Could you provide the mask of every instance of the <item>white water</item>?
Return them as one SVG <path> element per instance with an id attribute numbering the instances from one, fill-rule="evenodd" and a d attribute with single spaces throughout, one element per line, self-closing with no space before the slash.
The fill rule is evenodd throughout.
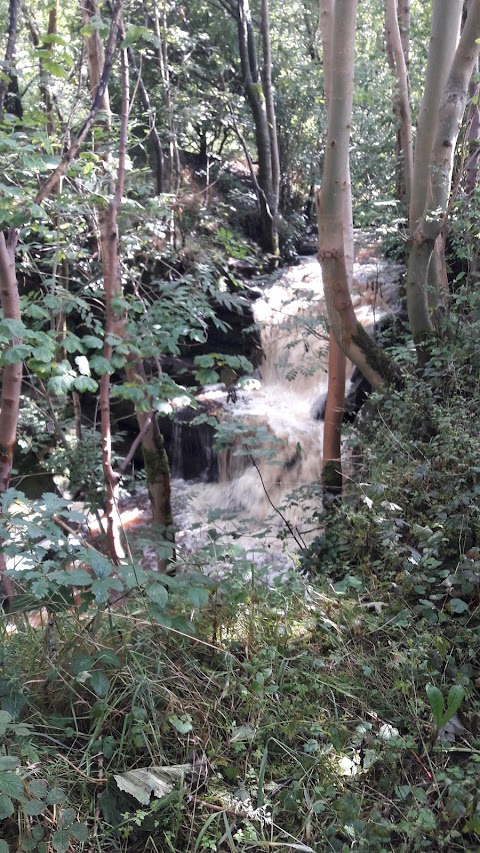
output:
<path id="1" fill-rule="evenodd" d="M 315 532 L 309 510 L 320 509 L 318 485 L 321 471 L 323 424 L 312 416 L 326 390 L 327 338 L 325 327 L 326 313 L 320 267 L 315 257 L 304 257 L 297 265 L 284 269 L 275 282 L 266 286 L 262 296 L 254 304 L 254 316 L 261 329 L 261 339 L 264 358 L 259 377 L 244 390 L 239 390 L 236 403 L 227 402 L 226 390 L 217 386 L 205 390 L 204 398 L 218 400 L 227 411 L 227 419 L 233 418 L 239 422 L 238 433 L 250 427 L 263 429 L 260 450 L 266 445 L 263 434 L 266 430 L 280 442 L 274 446 L 274 460 L 257 457 L 255 467 L 245 455 L 237 455 L 243 442 L 236 440 L 237 448 L 220 458 L 220 481 L 216 484 L 173 482 L 173 491 L 179 548 L 191 553 L 214 525 L 218 534 L 234 535 L 256 562 L 267 560 L 278 566 L 289 562 L 299 543 L 307 542 Z M 367 327 L 396 307 L 400 267 L 375 258 L 376 247 L 366 246 L 364 234 L 354 269 L 354 286 L 352 296 L 358 317 Z M 288 495 L 298 488 L 312 486 L 310 498 L 288 504 Z M 277 536 L 280 532 L 285 535 L 281 542 Z"/>

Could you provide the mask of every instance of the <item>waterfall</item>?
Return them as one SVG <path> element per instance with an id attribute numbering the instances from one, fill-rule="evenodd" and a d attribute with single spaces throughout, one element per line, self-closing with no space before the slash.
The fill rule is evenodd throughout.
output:
<path id="1" fill-rule="evenodd" d="M 309 510 L 319 509 L 319 490 L 313 489 L 320 479 L 322 452 L 323 422 L 316 418 L 326 394 L 328 337 L 325 324 L 326 312 L 320 266 L 315 257 L 303 257 L 298 264 L 284 269 L 266 285 L 253 307 L 255 322 L 260 326 L 263 360 L 258 371 L 258 378 L 248 380 L 238 389 L 236 402 L 228 401 L 226 389 L 218 385 L 206 388 L 200 399 L 210 406 L 215 402 L 223 411 L 223 421 L 231 437 L 229 447 L 217 454 L 218 479 L 216 483 L 185 483 L 175 479 L 174 488 L 177 495 L 177 525 L 184 530 L 180 535 L 188 545 L 190 526 L 195 523 L 199 529 L 212 526 L 205 520 L 209 511 L 215 515 L 218 531 L 239 536 L 247 549 L 258 548 L 260 543 L 279 551 L 278 531 L 294 531 L 297 542 L 307 540 L 312 524 L 308 517 Z M 376 258 L 377 247 L 366 246 L 363 237 L 354 270 L 354 286 L 352 295 L 358 318 L 367 327 L 398 308 L 398 281 L 403 268 Z M 288 500 L 288 494 L 310 486 L 313 491 L 309 501 Z"/>

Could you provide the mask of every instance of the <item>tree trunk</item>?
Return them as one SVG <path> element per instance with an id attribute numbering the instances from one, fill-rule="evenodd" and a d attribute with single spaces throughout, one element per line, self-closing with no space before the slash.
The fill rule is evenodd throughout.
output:
<path id="1" fill-rule="evenodd" d="M 324 422 L 322 472 L 322 484 L 324 495 L 324 501 L 341 493 L 343 483 L 341 461 L 341 438 L 345 396 L 346 370 L 346 356 L 335 339 L 334 334 L 330 330 L 328 357 L 328 382 Z M 331 101 L 333 13 L 333 0 L 320 0 L 320 20 L 322 43 L 325 99 L 328 107 Z M 351 203 L 351 188 L 348 161 L 347 164 L 347 183 L 349 187 L 346 192 L 343 215 L 344 243 L 348 290 L 351 291 L 353 272 L 353 223 Z"/>
<path id="2" fill-rule="evenodd" d="M 128 64 L 126 50 L 121 51 L 122 102 L 119 147 L 119 157 L 116 187 L 110 182 L 111 197 L 107 209 L 99 209 L 101 255 L 105 297 L 105 331 L 103 356 L 107 361 L 111 361 L 113 350 L 111 342 L 114 336 L 127 340 L 126 315 L 114 311 L 114 302 L 123 296 L 121 281 L 119 241 L 117 218 L 124 190 L 128 130 L 129 94 Z M 137 419 L 142 436 L 142 445 L 154 523 L 164 528 L 166 538 L 173 543 L 173 532 L 170 499 L 170 475 L 162 436 L 154 417 L 147 423 L 148 414 L 137 409 Z M 118 562 L 124 555 L 121 541 L 118 511 L 118 488 L 120 480 L 119 474 L 113 470 L 111 454 L 110 389 L 110 378 L 107 372 L 102 376 L 100 386 L 102 445 L 102 461 L 107 492 L 105 514 L 107 521 L 107 537 L 112 558 Z M 89 69 L 91 84 L 95 87 L 102 61 L 103 48 L 99 39 L 91 41 L 88 37 Z M 135 356 L 126 363 L 126 375 L 129 382 L 137 383 L 146 379 L 143 364 Z M 106 124 L 111 130 L 111 116 L 107 90 L 103 107 Z M 84 7 L 84 15 L 98 14 L 95 0 L 89 0 L 90 8 Z M 162 570 L 166 568 L 167 559 L 158 564 Z"/>
<path id="3" fill-rule="evenodd" d="M 397 381 L 397 371 L 388 358 L 373 342 L 356 318 L 349 291 L 349 260 L 346 252 L 345 223 L 346 195 L 348 191 L 348 161 L 353 93 L 354 46 L 357 0 L 336 0 L 334 8 L 332 33 L 331 96 L 328 108 L 328 129 L 322 188 L 317 197 L 319 228 L 319 258 L 322 268 L 325 298 L 332 331 L 337 342 L 343 351 L 358 367 L 373 387 L 378 387 L 386 382 Z"/>
<path id="4" fill-rule="evenodd" d="M 404 48 L 406 36 L 402 37 L 398 17 L 397 0 L 385 0 L 385 25 L 387 44 L 387 53 L 396 81 L 396 90 L 393 103 L 393 111 L 399 122 L 397 152 L 397 190 L 399 199 L 410 203 L 413 169 L 413 137 L 408 80 L 407 63 Z"/>
<path id="5" fill-rule="evenodd" d="M 478 61 L 477 59 L 469 86 L 468 98 L 470 102 L 468 113 L 467 128 L 468 159 L 465 168 L 465 191 L 467 195 L 471 195 L 477 187 L 479 166 L 480 162 L 480 107 L 479 103 L 480 89 L 480 85 L 478 82 Z"/>
<path id="6" fill-rule="evenodd" d="M 7 363 L 3 368 L 0 408 L 0 496 L 8 489 L 9 485 L 13 461 L 20 401 L 22 377 L 22 361 L 11 364 Z M 0 231 L 0 295 L 3 319 L 21 321 L 21 312 L 15 268 L 15 253 L 17 242 L 17 232 L 12 230 L 7 237 Z M 5 576 L 6 564 L 4 555 L 0 552 L 0 581 L 8 602 L 13 598 L 13 585 L 11 580 Z M 20 343 L 19 339 L 13 338 L 10 348 Z"/>
<path id="7" fill-rule="evenodd" d="M 480 47 L 477 40 L 480 32 L 480 0 L 473 0 L 470 10 L 441 95 L 436 131 L 427 168 L 430 184 L 422 214 L 415 226 L 407 273 L 407 302 L 410 322 L 420 361 L 424 362 L 428 355 L 428 340 L 433 328 L 430 314 L 427 287 L 429 267 L 435 243 L 441 233 L 447 209 L 451 185 L 455 148 L 466 104 L 469 83 L 478 55 Z M 436 72 L 433 64 L 431 73 Z"/>
<path id="8" fill-rule="evenodd" d="M 12 80 L 12 76 L 17 77 L 16 73 L 13 69 L 18 16 L 18 0 L 10 0 L 9 5 L 9 21 L 7 33 L 7 41 L 4 60 L 2 64 L 2 71 L 4 76 L 0 80 L 0 120 L 3 116 L 5 100 L 7 92 Z"/>
<path id="9" fill-rule="evenodd" d="M 279 181 L 278 149 L 272 154 L 271 134 L 276 137 L 276 129 L 273 99 L 270 80 L 270 109 L 273 116 L 273 125 L 269 120 L 265 95 L 259 73 L 256 45 L 250 9 L 249 0 L 238 0 L 237 11 L 237 22 L 240 58 L 243 82 L 254 121 L 258 159 L 258 198 L 261 226 L 261 242 L 264 250 L 274 255 L 278 255 L 277 211 L 279 185 L 274 182 Z M 269 51 L 269 33 L 266 37 Z M 277 157 L 277 166 L 272 165 Z"/>
<path id="10" fill-rule="evenodd" d="M 271 55 L 270 32 L 269 0 L 262 0 L 261 11 L 261 31 L 263 50 L 263 63 L 262 78 L 270 140 L 272 185 L 273 211 L 276 216 L 278 210 L 280 187 L 280 166 L 276 119 L 272 78 L 272 60 Z"/>

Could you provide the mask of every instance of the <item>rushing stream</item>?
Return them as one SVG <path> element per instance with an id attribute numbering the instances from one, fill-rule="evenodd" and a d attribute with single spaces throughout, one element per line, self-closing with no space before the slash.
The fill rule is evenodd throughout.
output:
<path id="1" fill-rule="evenodd" d="M 319 507 L 318 483 L 321 469 L 323 422 L 315 417 L 322 409 L 326 391 L 327 337 L 325 326 L 326 313 L 320 267 L 315 257 L 308 256 L 285 268 L 264 287 L 262 295 L 254 304 L 254 317 L 260 328 L 264 360 L 256 378 L 248 380 L 238 391 L 235 402 L 228 400 L 225 386 L 206 387 L 201 399 L 223 409 L 225 422 L 235 421 L 233 445 L 229 451 L 221 451 L 218 458 L 219 478 L 217 483 L 173 481 L 173 498 L 179 553 L 192 553 L 214 527 L 220 543 L 224 534 L 241 545 L 256 562 L 272 564 L 272 572 L 291 561 L 288 555 L 311 535 L 312 525 L 308 510 Z M 378 247 L 371 234 L 357 233 L 357 242 L 353 297 L 358 318 L 368 327 L 398 307 L 398 284 L 402 268 L 377 257 Z M 310 486 L 310 494 L 299 505 L 295 499 L 295 491 Z M 286 497 L 293 492 L 294 498 L 290 503 Z"/>

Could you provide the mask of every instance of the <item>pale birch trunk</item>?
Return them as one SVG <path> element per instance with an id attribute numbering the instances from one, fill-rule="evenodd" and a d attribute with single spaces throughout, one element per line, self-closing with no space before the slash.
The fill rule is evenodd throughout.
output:
<path id="1" fill-rule="evenodd" d="M 480 0 L 473 0 L 460 40 L 444 84 L 440 100 L 434 139 L 426 168 L 429 181 L 425 197 L 424 208 L 419 218 L 412 201 L 412 220 L 415 224 L 407 274 L 407 300 L 410 323 L 421 362 L 428 356 L 428 339 L 433 328 L 430 314 L 427 290 L 428 272 L 436 241 L 441 232 L 447 210 L 452 178 L 455 148 L 465 109 L 470 79 L 479 53 L 480 23 Z"/>
<path id="2" fill-rule="evenodd" d="M 418 223 L 430 202 L 431 166 L 432 148 L 437 131 L 442 95 L 458 43 L 462 16 L 463 0 L 433 0 L 431 31 L 425 81 L 425 87 L 417 122 L 413 176 L 409 215 L 409 230 L 412 239 Z M 420 276 L 409 276 L 407 280 L 407 306 L 414 339 L 424 332 L 432 329 L 432 312 L 436 312 L 441 302 L 444 256 L 440 245 L 438 251 L 429 253 L 427 266 L 422 268 Z"/>
<path id="3" fill-rule="evenodd" d="M 322 268 L 325 298 L 332 332 L 341 349 L 358 367 L 373 387 L 379 387 L 385 382 L 396 381 L 396 371 L 387 356 L 376 346 L 356 318 L 348 286 L 349 276 L 349 263 L 345 250 L 345 213 L 348 188 L 348 157 L 352 110 L 355 28 L 357 4 L 356 0 L 336 0 L 334 8 L 332 33 L 331 96 L 328 108 L 328 128 L 322 188 L 317 197 L 319 228 L 319 258 Z"/>

